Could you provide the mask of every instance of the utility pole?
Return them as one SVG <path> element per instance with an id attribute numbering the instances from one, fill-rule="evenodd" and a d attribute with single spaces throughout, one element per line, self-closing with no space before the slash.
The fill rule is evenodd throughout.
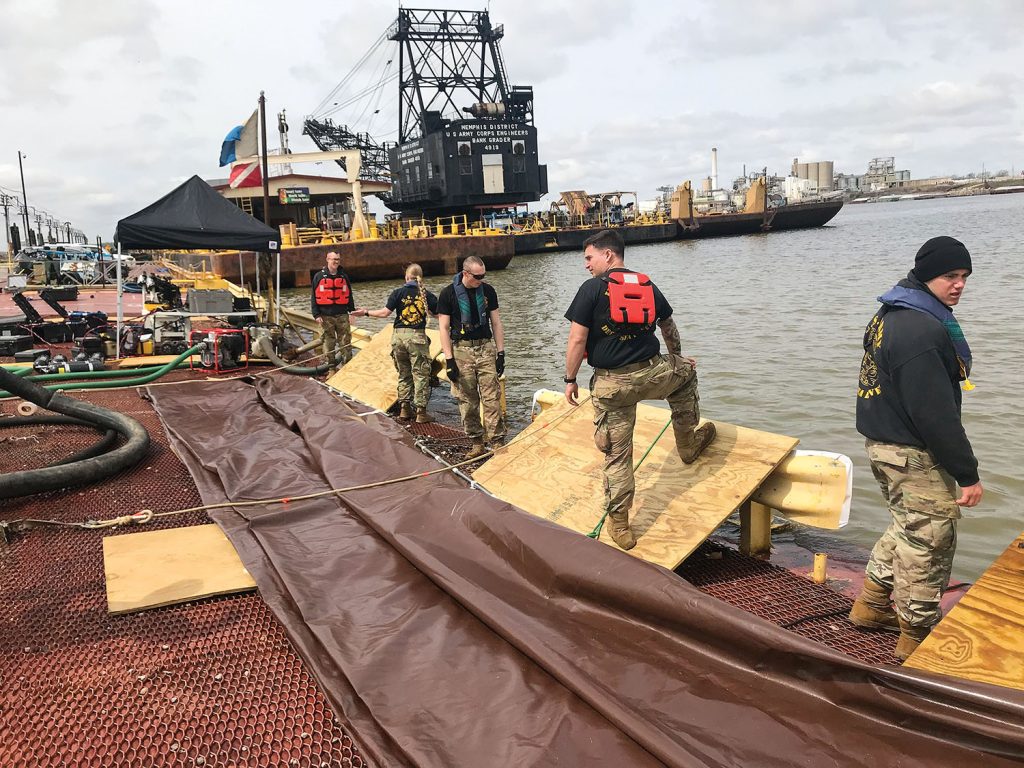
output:
<path id="1" fill-rule="evenodd" d="M 27 235 L 30 229 L 29 225 L 27 197 L 25 183 L 22 160 L 24 156 L 19 149 L 18 153 L 19 167 L 22 189 L 22 198 L 24 214 L 24 222 L 26 233 Z"/>
<path id="2" fill-rule="evenodd" d="M 4 213 L 4 221 L 5 241 L 7 244 L 7 249 L 8 255 L 11 255 L 11 239 L 9 217 L 9 208 L 15 198 L 9 196 L 1 192 L 0 193 L 0 204 L 2 204 Z"/>

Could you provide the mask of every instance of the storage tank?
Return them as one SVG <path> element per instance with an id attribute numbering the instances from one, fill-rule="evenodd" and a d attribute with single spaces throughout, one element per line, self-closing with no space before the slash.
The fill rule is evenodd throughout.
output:
<path id="1" fill-rule="evenodd" d="M 834 161 L 822 161 L 817 164 L 818 168 L 817 173 L 817 185 L 819 193 L 822 192 L 832 191 L 834 187 Z"/>

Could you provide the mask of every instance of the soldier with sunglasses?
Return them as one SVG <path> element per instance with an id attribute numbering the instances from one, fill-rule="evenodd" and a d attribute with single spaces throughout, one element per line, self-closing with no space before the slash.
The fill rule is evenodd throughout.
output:
<path id="1" fill-rule="evenodd" d="M 503 374 L 505 361 L 503 330 L 496 291 L 486 283 L 486 267 L 480 257 L 470 256 L 464 260 L 462 270 L 454 276 L 452 283 L 439 293 L 437 309 L 442 348 L 445 356 L 447 374 L 459 406 L 464 429 L 473 442 L 465 458 L 476 458 L 502 443 L 506 434 L 506 428 L 501 411 L 499 377 Z"/>

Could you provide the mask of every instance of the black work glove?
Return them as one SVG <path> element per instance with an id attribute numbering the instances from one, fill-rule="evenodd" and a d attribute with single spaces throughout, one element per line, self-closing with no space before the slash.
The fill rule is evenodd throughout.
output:
<path id="1" fill-rule="evenodd" d="M 459 370 L 456 362 L 454 358 L 445 361 L 447 376 L 450 382 L 454 384 L 458 382 L 459 378 Z"/>
<path id="2" fill-rule="evenodd" d="M 502 375 L 505 369 L 505 355 L 504 351 L 497 353 L 496 362 L 496 371 L 498 376 Z"/>

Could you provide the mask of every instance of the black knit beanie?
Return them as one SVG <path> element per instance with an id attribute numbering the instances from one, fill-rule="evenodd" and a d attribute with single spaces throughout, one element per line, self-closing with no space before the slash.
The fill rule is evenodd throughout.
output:
<path id="1" fill-rule="evenodd" d="M 954 270 L 965 269 L 971 272 L 972 268 L 971 256 L 964 244 L 954 238 L 946 236 L 938 236 L 930 239 L 922 245 L 916 255 L 913 273 L 916 278 L 922 282 L 926 282 Z"/>

